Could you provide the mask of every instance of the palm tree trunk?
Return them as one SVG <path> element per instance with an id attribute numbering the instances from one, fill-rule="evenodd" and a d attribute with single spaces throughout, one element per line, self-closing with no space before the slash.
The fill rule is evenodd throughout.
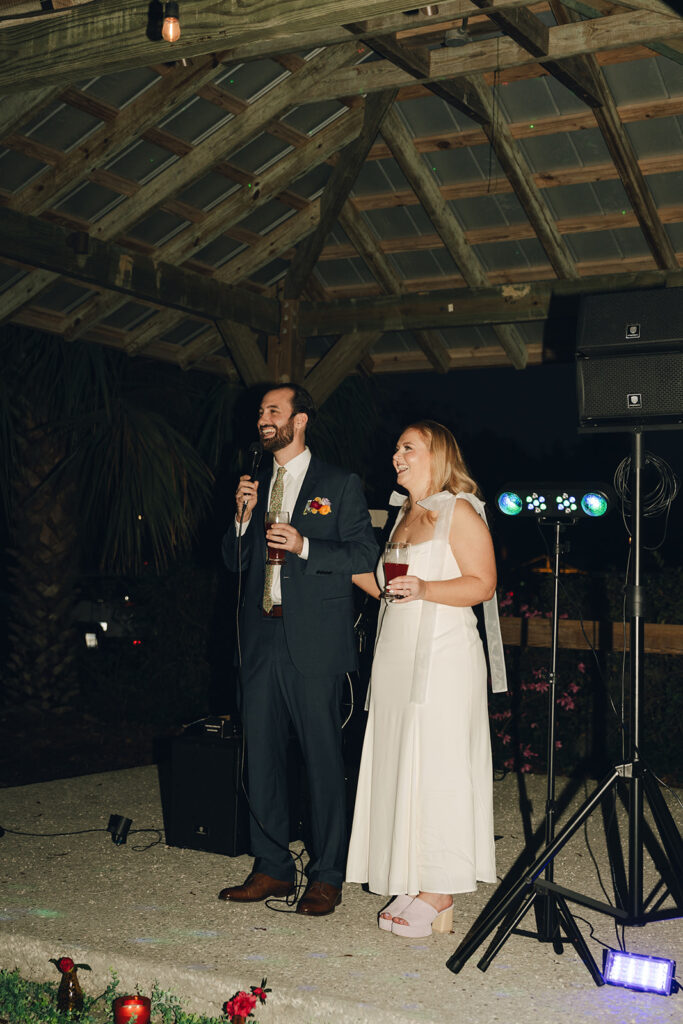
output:
<path id="1" fill-rule="evenodd" d="M 63 710 L 73 706 L 78 694 L 77 663 L 76 655 L 79 636 L 73 621 L 79 549 L 73 487 L 64 484 L 64 477 L 54 472 L 64 457 L 66 443 L 63 437 L 37 427 L 27 402 L 23 404 L 23 426 L 18 435 L 17 475 L 14 481 L 14 513 L 11 525 L 9 574 L 11 587 L 8 630 L 9 648 L 5 685 L 7 703 L 21 706 L 28 711 Z"/>

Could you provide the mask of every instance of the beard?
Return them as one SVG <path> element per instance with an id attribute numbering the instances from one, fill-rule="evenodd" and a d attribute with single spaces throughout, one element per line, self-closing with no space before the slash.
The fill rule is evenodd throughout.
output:
<path id="1" fill-rule="evenodd" d="M 276 427 L 275 432 L 272 436 L 268 437 L 261 435 L 261 439 L 264 450 L 273 453 L 286 447 L 294 441 L 294 434 L 293 415 L 287 422 L 280 427 Z"/>

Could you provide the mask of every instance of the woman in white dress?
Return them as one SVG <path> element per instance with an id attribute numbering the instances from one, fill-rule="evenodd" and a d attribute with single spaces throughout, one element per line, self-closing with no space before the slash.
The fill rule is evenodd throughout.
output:
<path id="1" fill-rule="evenodd" d="M 439 423 L 424 421 L 404 429 L 392 458 L 399 485 L 409 492 L 390 539 L 410 543 L 408 574 L 392 580 L 383 593 L 394 596 L 392 603 L 383 602 L 371 677 L 368 720 L 363 748 L 347 868 L 346 881 L 368 883 L 371 891 L 395 897 L 379 915 L 379 927 L 408 938 L 452 929 L 453 893 L 472 891 L 478 881 L 496 882 L 492 803 L 492 773 L 486 687 L 486 662 L 472 607 L 493 598 L 497 582 L 493 548 L 475 483 L 469 475 L 453 435 Z M 383 595 L 374 574 L 353 577 L 356 584 L 377 599 Z M 382 563 L 377 574 L 384 587 Z"/>

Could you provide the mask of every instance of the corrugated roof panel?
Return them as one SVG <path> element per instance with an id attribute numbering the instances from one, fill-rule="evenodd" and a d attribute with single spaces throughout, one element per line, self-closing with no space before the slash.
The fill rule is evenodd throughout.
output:
<path id="1" fill-rule="evenodd" d="M 312 170 L 299 177 L 293 184 L 291 191 L 305 199 L 311 200 L 317 197 L 324 188 L 332 172 L 332 166 L 327 163 L 322 163 Z"/>
<path id="2" fill-rule="evenodd" d="M 264 92 L 275 86 L 279 82 L 289 77 L 289 72 L 276 62 L 267 58 L 239 64 L 233 67 L 223 76 L 219 79 L 221 88 L 238 98 L 247 101 L 252 101 Z"/>
<path id="3" fill-rule="evenodd" d="M 437 257 L 438 250 L 429 249 L 391 254 L 390 260 L 403 280 L 407 280 L 427 278 L 432 278 L 443 274 L 443 264 Z"/>
<path id="4" fill-rule="evenodd" d="M 471 197 L 466 199 L 449 201 L 448 205 L 452 209 L 461 225 L 467 230 L 480 229 L 518 223 L 526 221 L 526 215 L 518 199 L 512 192 L 507 194 Z"/>
<path id="5" fill-rule="evenodd" d="M 646 60 L 608 65 L 603 68 L 604 75 L 617 105 L 647 102 L 683 93 L 683 67 L 660 57 L 655 60 Z"/>
<path id="6" fill-rule="evenodd" d="M 155 308 L 131 301 L 126 301 L 103 320 L 102 323 L 108 326 L 125 330 L 131 330 L 138 327 L 143 323 L 150 319 L 157 312 Z"/>
<path id="7" fill-rule="evenodd" d="M 212 267 L 217 268 L 221 266 L 248 247 L 243 243 L 224 235 L 222 235 L 204 247 L 193 255 L 193 258 Z"/>
<path id="8" fill-rule="evenodd" d="M 266 286 L 269 286 L 275 283 L 285 275 L 289 267 L 288 261 L 277 258 L 253 273 L 250 278 L 253 282 Z"/>
<path id="9" fill-rule="evenodd" d="M 626 129 L 638 157 L 642 158 L 676 152 L 680 153 L 683 148 L 683 117 L 672 117 L 647 120 L 627 124 Z"/>
<path id="10" fill-rule="evenodd" d="M 4 263 L 0 263 L 0 294 L 6 289 L 14 285 L 25 276 L 27 272 L 15 266 Z"/>
<path id="11" fill-rule="evenodd" d="M 374 194 L 408 189 L 409 185 L 397 164 L 392 158 L 378 160 L 369 160 L 365 162 L 354 184 L 352 195 Z"/>
<path id="12" fill-rule="evenodd" d="M 573 218 L 593 215 L 605 212 L 630 211 L 630 203 L 620 180 L 591 183 L 580 183 L 572 185 L 554 187 L 543 191 L 543 197 L 555 219 Z"/>
<path id="13" fill-rule="evenodd" d="M 476 181 L 487 177 L 490 157 L 490 172 L 495 178 L 503 173 L 495 156 L 491 153 L 488 145 L 478 145 L 471 148 L 460 147 L 455 150 L 445 150 L 435 153 L 422 154 L 422 158 L 440 185 L 458 184 L 462 181 Z"/>
<path id="14" fill-rule="evenodd" d="M 518 140 L 518 144 L 529 164 L 532 171 L 538 172 L 556 171 L 560 169 L 582 166 L 593 163 L 601 163 L 609 161 L 609 154 L 601 134 L 597 129 L 587 129 L 579 133 L 559 133 L 551 135 L 541 135 Z"/>
<path id="15" fill-rule="evenodd" d="M 306 135 L 313 135 L 323 126 L 329 123 L 348 109 L 336 100 L 316 102 L 295 107 L 281 120 L 289 126 Z"/>
<path id="16" fill-rule="evenodd" d="M 133 237 L 150 245 L 159 246 L 165 243 L 187 225 L 188 221 L 174 214 L 161 209 L 156 209 L 149 215 L 129 229 L 127 233 Z"/>
<path id="17" fill-rule="evenodd" d="M 186 344 L 207 330 L 207 322 L 188 317 L 183 319 L 176 324 L 167 332 L 160 336 L 160 340 L 169 343 L 181 346 Z"/>
<path id="18" fill-rule="evenodd" d="M 643 255 L 649 252 L 641 231 L 637 228 L 626 228 L 618 230 L 585 232 L 568 234 L 563 237 L 576 262 L 590 262 L 598 260 L 612 260 L 632 256 Z"/>
<path id="19" fill-rule="evenodd" d="M 375 281 L 363 261 L 359 259 L 336 259 L 332 260 L 319 261 L 316 267 L 315 272 L 325 287 L 348 287 L 362 283 L 367 283 Z"/>
<path id="20" fill-rule="evenodd" d="M 532 115 L 537 119 L 584 110 L 585 106 L 573 93 L 550 76 L 528 79 L 523 79 L 506 83 L 504 70 L 499 75 L 498 86 L 493 89 L 493 101 L 508 122 L 524 122 Z"/>
<path id="21" fill-rule="evenodd" d="M 484 243 L 472 247 L 474 252 L 480 260 L 485 270 L 490 271 L 529 266 L 544 266 L 549 262 L 542 247 L 536 238 L 498 242 Z"/>
<path id="22" fill-rule="evenodd" d="M 0 182 L 3 189 L 10 192 L 15 192 L 27 185 L 46 168 L 45 164 L 24 154 L 4 147 L 0 147 Z"/>
<path id="23" fill-rule="evenodd" d="M 40 293 L 40 297 L 37 304 L 41 307 L 65 314 L 75 309 L 94 293 L 91 290 L 61 277 Z"/>
<path id="24" fill-rule="evenodd" d="M 273 199 L 254 210 L 251 214 L 239 222 L 241 228 L 261 234 L 265 234 L 274 228 L 280 223 L 292 216 L 294 212 L 291 207 L 277 199 Z"/>
<path id="25" fill-rule="evenodd" d="M 107 169 L 113 172 L 140 184 L 144 184 L 163 170 L 178 160 L 177 156 L 166 149 L 146 140 L 138 140 L 119 154 L 110 162 L 105 165 Z"/>
<path id="26" fill-rule="evenodd" d="M 241 186 L 237 183 L 216 172 L 208 172 L 179 193 L 178 199 L 182 202 L 206 212 L 235 192 L 237 192 Z"/>
<path id="27" fill-rule="evenodd" d="M 63 103 L 58 103 L 50 106 L 23 128 L 21 134 L 31 138 L 40 143 L 66 152 L 102 125 L 102 121 L 92 115 Z"/>
<path id="28" fill-rule="evenodd" d="M 128 69 L 122 72 L 98 77 L 81 86 L 81 90 L 116 107 L 122 108 L 147 89 L 161 77 L 152 68 L 146 67 Z"/>
<path id="29" fill-rule="evenodd" d="M 442 133 L 450 133 L 458 131 L 467 131 L 477 126 L 470 117 L 435 96 L 426 96 L 401 101 L 398 108 L 408 126 L 413 137 L 422 137 Z"/>
<path id="30" fill-rule="evenodd" d="M 196 144 L 216 130 L 220 126 L 232 119 L 234 115 L 195 95 L 192 100 L 182 105 L 180 109 L 175 109 L 170 116 L 160 122 L 159 126 L 189 143 Z"/>
<path id="31" fill-rule="evenodd" d="M 255 174 L 260 172 L 290 151 L 293 147 L 272 135 L 266 133 L 262 133 L 237 151 L 229 153 L 227 160 L 247 173 Z"/>
<path id="32" fill-rule="evenodd" d="M 431 223 L 424 213 L 421 207 L 406 206 L 365 211 L 362 215 L 370 224 L 377 237 L 381 239 L 390 239 L 413 236 L 417 237 L 426 230 L 434 231 Z"/>
<path id="33" fill-rule="evenodd" d="M 123 196 L 109 189 L 97 184 L 89 182 L 79 186 L 53 208 L 91 222 L 95 221 L 124 200 Z"/>
<path id="34" fill-rule="evenodd" d="M 648 186 L 652 193 L 654 199 L 658 206 L 665 206 L 680 202 L 683 196 L 683 170 L 669 173 L 648 175 L 646 179 Z M 683 165 L 683 156 L 681 161 Z"/>

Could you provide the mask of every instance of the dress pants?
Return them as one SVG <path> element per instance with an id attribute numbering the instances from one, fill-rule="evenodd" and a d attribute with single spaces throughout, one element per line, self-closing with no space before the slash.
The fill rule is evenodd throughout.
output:
<path id="1" fill-rule="evenodd" d="M 306 675 L 297 671 L 289 657 L 282 618 L 261 617 L 249 626 L 258 630 L 258 654 L 241 668 L 240 711 L 245 735 L 249 798 L 251 847 L 255 858 L 254 870 L 281 880 L 294 880 L 294 863 L 289 852 L 289 824 L 287 758 L 289 726 L 292 722 L 300 744 L 305 766 L 310 796 L 312 850 L 308 867 L 309 881 L 322 881 L 341 888 L 344 873 L 347 842 L 346 807 L 340 709 L 343 675 Z"/>

